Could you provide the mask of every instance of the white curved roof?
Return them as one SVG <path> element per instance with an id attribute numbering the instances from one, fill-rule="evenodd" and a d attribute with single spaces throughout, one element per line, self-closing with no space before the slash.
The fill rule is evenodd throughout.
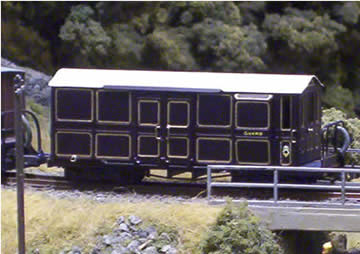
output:
<path id="1" fill-rule="evenodd" d="M 9 67 L 1 66 L 1 71 L 2 73 L 5 72 L 3 73 L 8 72 L 24 72 L 23 70 L 19 69 L 17 69 Z"/>
<path id="2" fill-rule="evenodd" d="M 117 70 L 89 69 L 74 69 L 64 68 L 59 70 L 49 82 L 49 86 L 53 87 L 110 88 L 144 90 L 182 91 L 215 92 L 261 93 L 274 94 L 301 94 L 310 84 L 314 79 L 317 84 L 322 85 L 320 81 L 314 75 L 294 75 L 272 74 L 253 74 L 231 73 L 193 72 L 157 71 Z"/>

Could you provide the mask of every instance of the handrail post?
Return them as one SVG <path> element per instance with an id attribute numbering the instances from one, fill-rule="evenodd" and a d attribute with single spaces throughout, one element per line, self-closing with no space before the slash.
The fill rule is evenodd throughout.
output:
<path id="1" fill-rule="evenodd" d="M 23 100 L 23 96 L 24 80 L 18 73 L 14 79 L 14 87 L 15 91 L 14 95 L 15 107 L 15 128 L 16 146 L 15 144 L 16 158 L 15 162 L 16 164 L 17 194 L 17 212 L 18 244 L 18 254 L 25 254 L 25 223 L 24 200 L 24 152 L 23 129 L 23 125 L 21 117 L 22 116 Z"/>
<path id="2" fill-rule="evenodd" d="M 273 189 L 274 202 L 277 203 L 278 199 L 278 169 L 274 169 L 273 174 L 273 180 L 274 184 Z"/>
<path id="3" fill-rule="evenodd" d="M 342 170 L 341 175 L 341 201 L 343 206 L 345 203 L 345 183 L 346 177 L 345 177 L 346 175 L 344 170 Z"/>
<path id="4" fill-rule="evenodd" d="M 210 200 L 211 196 L 211 172 L 212 174 L 211 166 L 208 165 L 207 168 L 207 199 Z"/>

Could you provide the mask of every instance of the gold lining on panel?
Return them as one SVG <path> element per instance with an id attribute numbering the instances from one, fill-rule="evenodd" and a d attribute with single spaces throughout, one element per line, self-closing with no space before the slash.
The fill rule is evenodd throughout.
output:
<path id="1" fill-rule="evenodd" d="M 96 134 L 95 143 L 95 156 L 96 158 L 109 159 L 130 159 L 131 155 L 131 135 L 127 134 L 123 134 L 107 133 L 98 133 Z M 119 136 L 128 137 L 129 142 L 128 149 L 128 156 L 114 156 L 98 155 L 98 137 L 101 136 Z"/>
<path id="2" fill-rule="evenodd" d="M 289 140 L 284 140 L 280 141 L 280 164 L 286 166 L 291 165 L 292 163 L 292 142 Z M 282 163 L 282 159 L 281 161 L 282 155 L 282 151 L 283 143 L 288 143 L 290 147 L 290 152 L 289 157 L 290 155 L 289 162 L 290 163 Z"/>
<path id="3" fill-rule="evenodd" d="M 89 143 L 90 149 L 90 153 L 88 154 L 76 154 L 77 156 L 85 158 L 90 158 L 92 154 L 92 135 L 90 132 L 72 131 L 63 131 L 59 130 L 61 131 L 56 131 L 55 136 L 55 140 L 56 144 L 55 149 L 55 155 L 59 157 L 67 157 L 72 155 L 74 154 L 62 154 L 58 153 L 58 134 L 63 134 L 61 133 L 70 134 L 80 134 L 85 135 L 85 134 L 89 136 L 90 138 L 90 145 Z"/>
<path id="4" fill-rule="evenodd" d="M 235 104 L 235 125 L 236 129 L 255 130 L 268 130 L 270 127 L 271 116 L 270 111 L 270 104 L 269 102 L 261 101 L 237 101 Z M 246 127 L 238 126 L 238 105 L 239 103 L 248 104 L 254 103 L 259 104 L 266 104 L 267 108 L 267 126 L 265 127 Z"/>
<path id="5" fill-rule="evenodd" d="M 239 138 L 241 139 L 236 139 L 235 143 L 235 147 L 236 159 L 238 164 L 256 165 L 270 165 L 271 163 L 270 145 L 270 141 L 269 140 L 259 139 L 245 139 Z M 267 154 L 268 159 L 267 162 L 263 163 L 259 162 L 250 162 L 240 161 L 239 158 L 238 143 L 242 141 L 260 142 L 264 142 L 267 143 L 267 150 L 268 154 Z M 252 151 L 255 152 L 257 151 Z"/>
<path id="6" fill-rule="evenodd" d="M 292 103 L 293 99 L 291 96 L 288 96 L 289 98 L 290 111 L 289 109 L 290 114 L 289 118 L 290 124 L 290 128 L 283 128 L 283 99 L 284 97 L 282 96 L 280 100 L 280 127 L 282 131 L 291 131 L 292 127 L 293 115 L 292 109 L 293 111 L 293 107 Z"/>
<path id="7" fill-rule="evenodd" d="M 160 144 L 159 140 L 156 139 L 156 136 L 150 135 L 139 135 L 137 139 L 137 152 L 138 156 L 143 157 L 150 157 L 154 158 L 155 156 L 155 158 L 160 156 Z M 140 147 L 141 141 L 140 143 L 141 138 L 144 138 L 142 137 L 150 138 L 148 137 L 153 138 L 156 140 L 157 146 L 157 153 L 156 155 L 142 154 L 140 152 Z"/>
<path id="8" fill-rule="evenodd" d="M 233 98 L 232 95 L 222 94 L 216 96 L 225 96 L 230 98 L 230 113 L 229 124 L 227 125 L 212 125 L 200 124 L 199 120 L 199 116 L 200 96 L 209 96 L 207 95 L 202 95 L 198 94 L 197 97 L 197 111 L 196 109 L 197 117 L 196 122 L 198 127 L 203 127 L 220 128 L 230 128 L 232 124 L 233 114 L 233 109 L 232 102 Z M 213 93 L 212 95 L 214 95 Z"/>
<path id="9" fill-rule="evenodd" d="M 128 92 L 124 91 L 124 93 L 127 93 L 129 98 L 129 112 L 128 110 L 129 116 L 129 120 L 127 121 L 115 121 L 103 120 L 99 120 L 99 93 L 104 92 L 113 92 L 108 90 L 102 89 L 96 91 L 96 103 L 96 121 L 101 124 L 115 124 L 124 125 L 128 125 L 131 123 L 132 119 L 132 111 L 131 96 L 131 92 Z"/>
<path id="10" fill-rule="evenodd" d="M 196 160 L 199 162 L 216 163 L 230 163 L 232 159 L 232 140 L 229 138 L 224 138 L 206 137 L 198 137 L 196 140 Z M 229 145 L 229 160 L 203 160 L 199 159 L 199 141 L 201 140 L 217 140 L 228 141 Z"/>
<path id="11" fill-rule="evenodd" d="M 93 119 L 94 97 L 94 93 L 92 89 L 84 89 L 66 88 L 56 88 L 55 93 L 55 120 L 61 122 L 91 122 L 95 119 Z M 58 91 L 62 91 L 60 90 L 75 91 L 87 91 L 91 93 L 91 119 L 87 120 L 69 119 L 64 119 L 58 118 Z"/>
<path id="12" fill-rule="evenodd" d="M 188 158 L 189 156 L 190 145 L 189 138 L 187 137 L 176 137 L 172 136 L 168 138 L 167 147 L 167 157 L 172 158 Z M 170 152 L 170 139 L 185 139 L 186 141 L 187 146 L 186 147 L 186 155 L 171 155 Z"/>
<path id="13" fill-rule="evenodd" d="M 301 118 L 302 116 L 301 123 L 301 124 L 304 129 L 305 125 L 305 121 L 307 117 L 306 113 L 305 112 L 306 108 L 305 103 L 306 105 L 306 94 L 303 94 L 301 98 L 301 107 L 302 111 Z"/>
<path id="14" fill-rule="evenodd" d="M 187 101 L 169 100 L 167 104 L 167 123 L 172 127 L 178 127 L 187 128 L 189 126 L 190 122 L 190 103 Z M 170 122 L 170 104 L 186 104 L 187 106 L 187 124 L 185 125 L 172 125 Z"/>
<path id="15" fill-rule="evenodd" d="M 160 101 L 156 99 L 142 99 L 138 100 L 138 125 L 141 126 L 158 126 L 160 123 Z M 141 114 L 140 110 L 141 106 L 139 105 L 142 103 L 156 103 L 157 105 L 157 122 L 155 123 L 141 123 Z"/>

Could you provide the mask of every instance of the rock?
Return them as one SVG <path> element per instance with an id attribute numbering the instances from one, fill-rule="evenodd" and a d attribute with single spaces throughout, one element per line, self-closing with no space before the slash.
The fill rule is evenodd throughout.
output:
<path id="1" fill-rule="evenodd" d="M 119 230 L 125 232 L 129 232 L 129 226 L 128 228 L 127 224 L 123 223 L 121 223 L 118 228 Z"/>
<path id="2" fill-rule="evenodd" d="M 136 232 L 138 230 L 135 226 L 130 225 L 127 227 L 131 230 L 129 231 Z"/>
<path id="3" fill-rule="evenodd" d="M 103 243 L 106 245 L 111 245 L 115 244 L 120 243 L 127 240 L 131 238 L 131 235 L 120 236 L 112 235 L 105 235 L 103 239 Z"/>
<path id="4" fill-rule="evenodd" d="M 68 253 L 71 254 L 81 254 L 82 252 L 81 253 L 81 248 L 77 246 L 74 246 L 70 252 Z"/>
<path id="5" fill-rule="evenodd" d="M 106 245 L 111 245 L 112 241 L 112 236 L 110 235 L 104 235 L 103 238 L 103 243 Z"/>
<path id="6" fill-rule="evenodd" d="M 138 238 L 137 240 L 142 244 L 148 241 L 147 238 Z"/>
<path id="7" fill-rule="evenodd" d="M 120 216 L 117 220 L 117 224 L 119 225 L 125 222 L 125 217 L 124 216 Z"/>
<path id="8" fill-rule="evenodd" d="M 160 251 L 161 253 L 172 254 L 177 254 L 177 250 L 173 247 L 170 245 L 166 245 L 162 247 Z"/>
<path id="9" fill-rule="evenodd" d="M 148 239 L 155 239 L 159 236 L 158 235 L 157 231 L 155 227 L 149 226 L 151 227 L 146 228 L 144 231 L 148 233 Z"/>
<path id="10" fill-rule="evenodd" d="M 146 254 L 158 254 L 156 247 L 152 246 L 148 247 L 141 253 Z"/>
<path id="11" fill-rule="evenodd" d="M 147 240 L 146 242 L 146 238 L 144 242 L 142 242 L 140 239 L 139 241 L 143 243 L 138 247 L 139 250 L 142 250 L 148 246 L 152 241 L 153 240 Z"/>
<path id="12" fill-rule="evenodd" d="M 171 238 L 170 237 L 167 233 L 164 232 L 160 234 L 159 238 L 165 240 L 169 242 L 171 242 Z"/>
<path id="13" fill-rule="evenodd" d="M 139 217 L 132 215 L 130 215 L 128 219 L 131 224 L 133 225 L 137 225 L 141 223 L 142 221 Z"/>
<path id="14" fill-rule="evenodd" d="M 145 231 L 140 229 L 140 230 L 137 231 L 136 234 L 139 238 L 147 238 L 149 234 L 149 233 Z"/>
<path id="15" fill-rule="evenodd" d="M 120 243 L 124 243 L 122 242 L 127 241 L 133 238 L 133 236 L 127 232 L 122 232 L 121 234 L 120 232 L 119 239 L 120 237 L 119 241 Z"/>
<path id="16" fill-rule="evenodd" d="M 159 237 L 158 236 L 158 235 L 156 231 L 153 232 L 148 235 L 148 239 L 150 239 L 154 240 Z"/>
<path id="17" fill-rule="evenodd" d="M 30 253 L 35 254 L 40 254 L 40 250 L 37 248 L 31 251 L 33 252 Z"/>
<path id="18" fill-rule="evenodd" d="M 177 254 L 177 249 L 173 247 L 172 247 L 169 249 L 168 250 L 166 253 L 167 254 Z"/>
<path id="19" fill-rule="evenodd" d="M 167 251 L 171 249 L 171 246 L 170 245 L 166 245 L 162 247 L 160 251 L 162 253 L 167 253 Z"/>
<path id="20" fill-rule="evenodd" d="M 101 249 L 97 247 L 96 247 L 89 253 L 94 254 L 100 254 L 101 253 Z"/>
<path id="21" fill-rule="evenodd" d="M 112 254 L 130 254 L 131 252 L 130 250 L 126 248 L 121 245 L 117 245 L 111 253 Z"/>
<path id="22" fill-rule="evenodd" d="M 140 242 L 138 240 L 134 240 L 132 241 L 131 241 L 127 247 L 128 251 L 129 250 L 133 253 L 139 253 L 138 247 L 140 246 Z"/>

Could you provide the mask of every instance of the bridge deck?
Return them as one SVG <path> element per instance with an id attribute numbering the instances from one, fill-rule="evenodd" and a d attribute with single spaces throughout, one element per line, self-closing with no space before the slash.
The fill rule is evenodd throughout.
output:
<path id="1" fill-rule="evenodd" d="M 360 209 L 325 208 L 297 207 L 275 207 L 265 206 L 249 205 L 250 210 L 268 224 L 269 228 L 272 230 L 293 230 L 316 231 L 332 231 L 355 232 L 360 232 Z"/>

